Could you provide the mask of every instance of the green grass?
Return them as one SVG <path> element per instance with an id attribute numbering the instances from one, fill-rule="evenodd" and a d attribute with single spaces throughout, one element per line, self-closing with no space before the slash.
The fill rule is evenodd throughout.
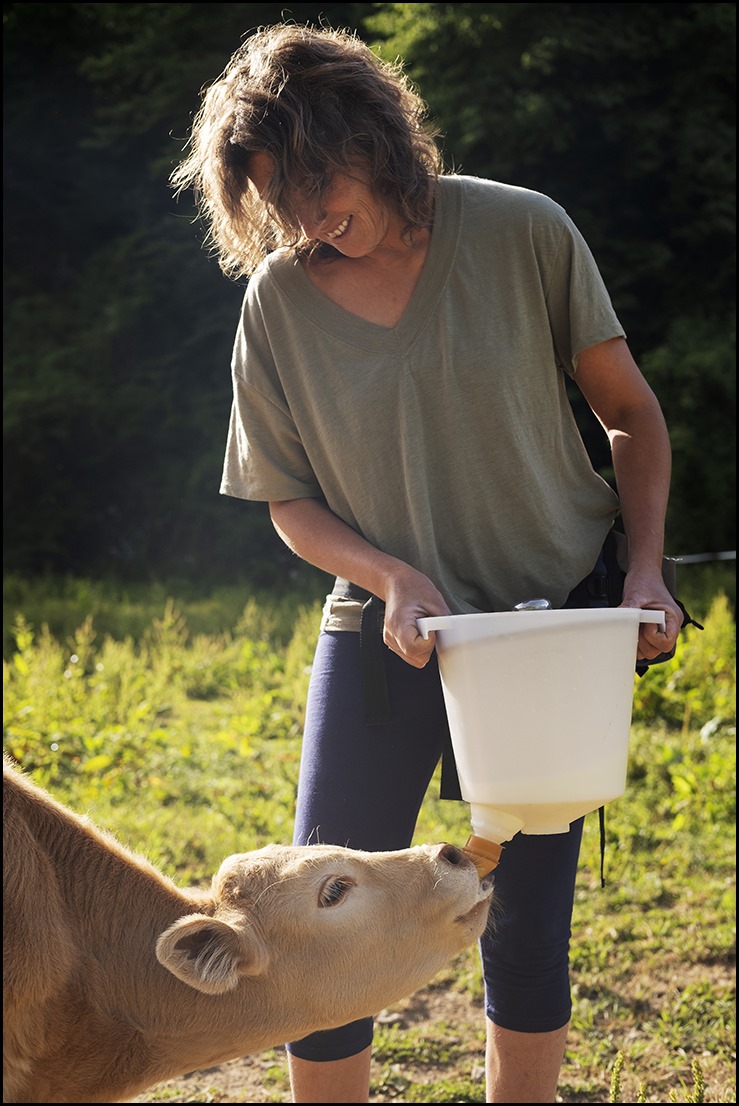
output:
<path id="1" fill-rule="evenodd" d="M 195 602 L 193 619 L 187 602 L 175 602 L 159 590 L 137 596 L 135 620 L 130 601 L 84 586 L 55 598 L 55 632 L 42 616 L 50 594 L 24 604 L 18 580 L 6 591 L 4 748 L 57 798 L 92 818 L 181 883 L 206 882 L 226 855 L 291 840 L 305 698 L 321 601 L 252 596 Z M 606 808 L 606 885 L 601 889 L 598 816 L 586 818 L 572 939 L 573 1023 L 560 1091 L 563 1101 L 735 1101 L 735 626 L 731 605 L 721 591 L 699 609 L 705 632 L 687 631 L 673 660 L 636 681 L 627 793 Z M 409 1019 L 378 1025 L 373 1073 L 373 1101 L 484 1102 L 482 988 L 476 950 L 472 947 L 446 968 L 423 993 L 431 1012 L 422 1025 Z M 415 840 L 464 842 L 470 830 L 467 804 L 442 802 L 432 784 L 419 818 Z M 278 1052 L 259 1067 L 263 1098 L 234 1100 L 286 1101 L 285 1055 Z M 220 1101 L 206 1072 L 201 1090 L 180 1101 Z M 470 1016 L 438 1014 L 455 996 L 469 1006 Z M 166 1101 L 173 1093 L 164 1085 L 145 1099 Z M 105 611 L 105 630 L 98 627 L 95 611 Z"/>

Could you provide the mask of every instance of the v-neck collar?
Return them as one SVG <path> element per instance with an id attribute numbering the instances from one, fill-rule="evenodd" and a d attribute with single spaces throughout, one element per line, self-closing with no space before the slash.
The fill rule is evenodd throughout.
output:
<path id="1" fill-rule="evenodd" d="M 312 323 L 340 340 L 360 348 L 380 350 L 387 348 L 408 348 L 419 334 L 437 305 L 452 266 L 460 231 L 462 207 L 462 182 L 455 178 L 441 176 L 437 183 L 433 227 L 428 252 L 415 289 L 403 314 L 395 326 L 389 328 L 364 320 L 336 304 L 314 285 L 296 258 L 272 267 L 272 273 L 280 289 Z"/>

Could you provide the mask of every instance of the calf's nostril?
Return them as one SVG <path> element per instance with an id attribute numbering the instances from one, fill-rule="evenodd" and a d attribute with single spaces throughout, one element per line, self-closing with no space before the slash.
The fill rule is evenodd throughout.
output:
<path id="1" fill-rule="evenodd" d="M 464 864 L 466 860 L 465 854 L 458 848 L 450 844 L 445 844 L 440 851 L 440 857 L 453 865 L 457 865 Z"/>

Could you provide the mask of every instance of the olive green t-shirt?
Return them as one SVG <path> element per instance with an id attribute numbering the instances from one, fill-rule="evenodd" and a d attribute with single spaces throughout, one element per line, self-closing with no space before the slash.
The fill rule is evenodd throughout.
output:
<path id="1" fill-rule="evenodd" d="M 290 251 L 272 253 L 248 282 L 232 357 L 233 404 L 220 492 L 243 499 L 273 501 L 315 496 L 373 545 L 423 571 L 441 591 L 453 613 L 505 610 L 526 599 L 545 597 L 556 607 L 591 569 L 618 509 L 617 494 L 593 469 L 576 424 L 566 390 L 564 373 L 575 374 L 580 351 L 623 333 L 590 250 L 566 212 L 551 199 L 530 190 L 462 175 L 439 179 L 433 229 L 424 268 L 407 309 L 396 327 L 386 328 L 366 321 L 337 306 L 315 287 Z"/>

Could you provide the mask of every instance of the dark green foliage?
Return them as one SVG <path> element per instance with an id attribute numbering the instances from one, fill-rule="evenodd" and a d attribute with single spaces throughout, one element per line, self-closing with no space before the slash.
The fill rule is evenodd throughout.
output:
<path id="1" fill-rule="evenodd" d="M 231 395 L 229 361 L 243 288 L 226 280 L 201 248 L 191 203 L 173 201 L 167 177 L 180 156 L 201 85 L 216 77 L 244 33 L 262 23 L 279 20 L 283 7 L 272 4 L 11 4 L 5 6 L 6 219 L 5 412 L 5 571 L 39 574 L 47 571 L 138 580 L 170 575 L 211 584 L 236 578 L 272 585 L 291 574 L 295 561 L 274 535 L 265 506 L 227 500 L 218 493 Z M 335 5 L 297 4 L 295 19 L 330 18 Z"/>
<path id="2" fill-rule="evenodd" d="M 49 4 L 11 4 L 4 5 L 5 206 L 4 571 L 147 580 L 176 577 L 212 586 L 235 579 L 271 586 L 295 574 L 296 563 L 271 530 L 265 505 L 240 503 L 217 494 L 230 402 L 229 359 L 243 288 L 226 280 L 203 249 L 189 199 L 173 200 L 167 179 L 182 150 L 200 87 L 217 76 L 244 33 L 282 17 L 357 27 L 388 56 L 402 55 L 442 126 L 449 164 L 550 193 L 569 210 L 593 246 L 636 355 L 665 406 L 676 454 L 668 547 L 672 553 L 733 549 L 734 257 L 734 4 L 411 4 Z M 607 476 L 608 458 L 602 433 L 573 397 L 594 461 Z"/>
<path id="3" fill-rule="evenodd" d="M 732 312 L 723 325 L 705 317 L 679 318 L 669 327 L 663 344 L 653 349 L 643 360 L 644 371 L 661 399 L 671 433 L 673 453 L 673 483 L 683 494 L 673 502 L 667 533 L 668 549 L 674 552 L 722 551 L 727 540 L 734 542 L 736 533 L 727 529 L 727 511 L 736 496 L 735 477 L 736 361 L 735 318 Z"/>

